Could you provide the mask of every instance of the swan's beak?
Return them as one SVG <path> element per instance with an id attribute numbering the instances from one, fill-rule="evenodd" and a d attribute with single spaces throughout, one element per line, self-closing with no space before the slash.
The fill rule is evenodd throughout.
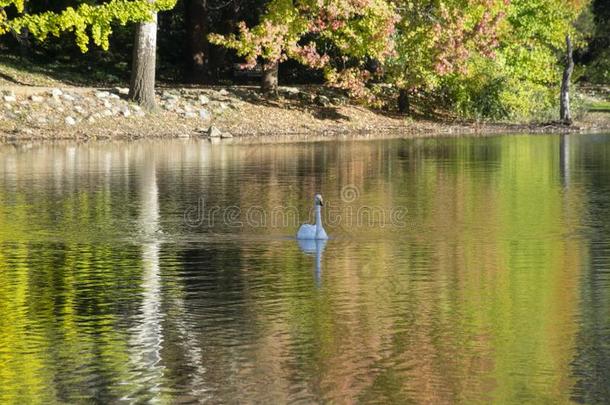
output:
<path id="1" fill-rule="evenodd" d="M 319 201 L 320 206 L 324 206 L 324 202 L 321 198 Z"/>

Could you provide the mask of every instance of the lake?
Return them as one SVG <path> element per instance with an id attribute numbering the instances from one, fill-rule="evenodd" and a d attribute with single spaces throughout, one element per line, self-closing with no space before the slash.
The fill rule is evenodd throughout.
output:
<path id="1" fill-rule="evenodd" d="M 610 403 L 610 135 L 522 135 L 512 136 L 412 139 L 351 140 L 280 144 L 214 144 L 196 140 L 0 145 L 0 403 L 296 403 Z M 323 216 L 330 241 L 299 243 L 293 238 L 300 223 L 312 221 L 313 195 L 319 192 L 324 198 Z"/>

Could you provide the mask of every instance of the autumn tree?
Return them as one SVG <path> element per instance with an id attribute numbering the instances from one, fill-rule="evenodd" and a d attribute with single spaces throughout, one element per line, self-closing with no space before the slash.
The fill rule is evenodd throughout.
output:
<path id="1" fill-rule="evenodd" d="M 393 39 L 394 25 L 397 17 L 393 5 L 386 0 L 340 0 L 324 2 L 315 0 L 272 0 L 257 26 L 249 27 L 243 22 L 239 24 L 239 33 L 228 35 L 210 34 L 210 42 L 236 50 L 237 54 L 245 59 L 244 68 L 251 68 L 261 63 L 263 71 L 262 88 L 267 91 L 273 91 L 277 85 L 277 70 L 280 63 L 289 59 L 293 59 L 311 68 L 323 70 L 327 81 L 332 85 L 349 90 L 356 97 L 364 99 L 370 96 L 365 84 L 371 76 L 371 72 L 366 68 L 369 60 L 384 61 L 393 51 Z"/>
<path id="2" fill-rule="evenodd" d="M 458 0 L 440 1 L 418 0 L 397 0 L 400 18 L 397 24 L 396 45 L 396 52 L 387 62 L 388 79 L 397 86 L 399 93 L 398 105 L 401 112 L 410 112 L 410 96 L 420 91 L 433 90 L 440 84 L 443 77 L 458 72 L 464 72 L 467 66 L 467 62 L 475 53 L 490 58 L 494 56 L 494 50 L 498 44 L 498 29 L 505 16 L 502 6 L 505 2 L 498 0 Z"/>

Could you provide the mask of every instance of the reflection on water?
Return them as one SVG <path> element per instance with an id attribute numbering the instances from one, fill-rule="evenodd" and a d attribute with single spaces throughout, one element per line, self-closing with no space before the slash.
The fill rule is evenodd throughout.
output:
<path id="1" fill-rule="evenodd" d="M 313 240 L 309 239 L 302 239 L 297 241 L 300 248 L 304 253 L 309 254 L 315 257 L 314 273 L 315 275 L 316 284 L 320 287 L 322 275 L 322 256 L 327 243 L 327 239 L 319 239 Z"/>
<path id="2" fill-rule="evenodd" d="M 273 145 L 211 144 L 195 141 L 0 146 L 0 403 L 142 402 L 334 402 L 338 403 L 435 402 L 557 402 L 608 403 L 610 397 L 610 135 L 583 136 L 530 136 L 451 139 L 355 141 Z M 308 222 L 313 194 L 322 193 L 328 205 L 325 222 L 331 241 L 294 241 L 299 223 Z M 272 213 L 289 207 L 281 221 L 270 221 Z M 188 221 L 192 212 L 215 221 Z M 400 211 L 405 215 L 399 223 L 386 214 Z"/>

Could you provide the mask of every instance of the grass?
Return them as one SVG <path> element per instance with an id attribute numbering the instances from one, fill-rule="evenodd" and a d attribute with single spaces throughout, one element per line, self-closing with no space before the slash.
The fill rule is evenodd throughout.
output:
<path id="1" fill-rule="evenodd" d="M 610 113 L 610 101 L 597 101 L 589 104 L 588 105 L 588 111 L 593 112 L 599 112 Z"/>

